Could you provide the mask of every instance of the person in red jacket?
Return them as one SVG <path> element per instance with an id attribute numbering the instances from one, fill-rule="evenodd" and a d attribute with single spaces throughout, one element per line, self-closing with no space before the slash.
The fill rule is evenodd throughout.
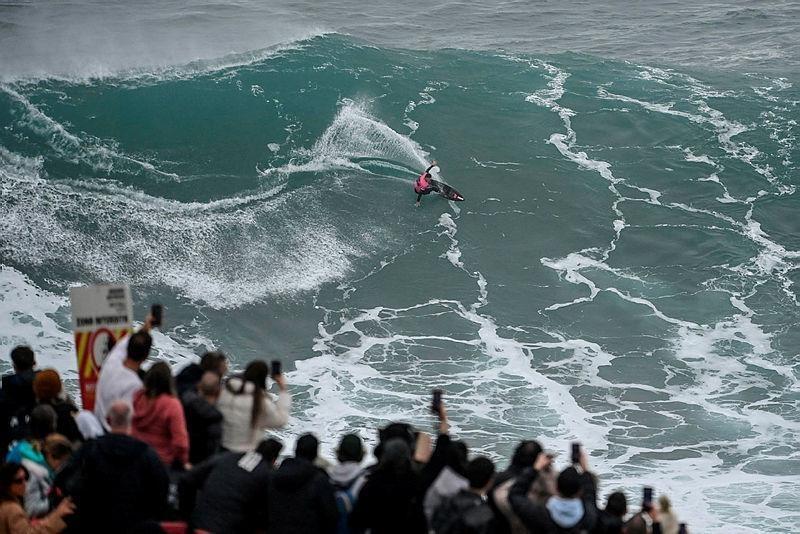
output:
<path id="1" fill-rule="evenodd" d="M 417 195 L 416 206 L 419 206 L 422 196 L 437 190 L 437 188 L 430 182 L 431 178 L 430 170 L 436 165 L 435 159 L 420 176 L 415 181 L 414 186 L 414 190 Z"/>
<path id="2" fill-rule="evenodd" d="M 175 385 L 169 365 L 164 362 L 158 362 L 149 369 L 144 378 L 144 388 L 136 392 L 133 399 L 134 414 L 133 419 L 133 437 L 141 440 L 153 447 L 166 467 L 180 470 L 189 467 L 189 440 L 183 408 L 175 393 Z"/>

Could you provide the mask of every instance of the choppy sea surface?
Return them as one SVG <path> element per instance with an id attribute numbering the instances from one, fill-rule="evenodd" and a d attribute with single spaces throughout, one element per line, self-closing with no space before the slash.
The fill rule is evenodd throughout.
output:
<path id="1" fill-rule="evenodd" d="M 295 396 L 293 419 L 283 438 L 314 430 L 330 450 L 340 433 L 355 428 L 372 440 L 375 426 L 399 418 L 426 427 L 432 422 L 426 410 L 431 387 L 444 387 L 455 432 L 476 449 L 503 459 L 521 438 L 536 438 L 558 452 L 577 439 L 590 449 L 603 494 L 625 487 L 633 504 L 643 484 L 672 496 L 678 514 L 697 532 L 795 532 L 800 530 L 800 398 L 798 122 L 800 118 L 798 5 L 790 2 L 674 2 L 631 5 L 626 2 L 372 2 L 327 2 L 5 2 L 0 7 L 0 368 L 9 369 L 8 351 L 19 342 L 33 345 L 42 366 L 56 366 L 77 391 L 67 289 L 76 283 L 130 282 L 140 317 L 154 300 L 166 304 L 168 326 L 155 336 L 159 355 L 178 365 L 211 347 L 227 351 L 240 369 L 252 358 L 283 358 Z M 415 209 L 411 183 L 432 158 L 439 161 L 440 176 L 468 199 L 458 205 L 430 195 Z"/>

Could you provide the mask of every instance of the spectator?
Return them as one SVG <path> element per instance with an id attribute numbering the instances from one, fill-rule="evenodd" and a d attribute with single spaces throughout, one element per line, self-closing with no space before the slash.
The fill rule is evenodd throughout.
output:
<path id="1" fill-rule="evenodd" d="M 22 498 L 26 491 L 26 484 L 29 475 L 27 469 L 19 463 L 10 462 L 0 466 L 0 534 L 49 534 L 62 532 L 66 526 L 63 518 L 74 512 L 74 506 L 70 500 L 66 499 L 50 514 L 38 520 L 33 525 L 21 505 Z"/>
<path id="2" fill-rule="evenodd" d="M 34 369 L 36 363 L 33 350 L 26 346 L 17 346 L 11 352 L 11 357 L 14 373 L 2 377 L 2 389 L 0 389 L 0 451 L 5 455 L 12 440 L 20 438 L 25 433 L 18 428 L 24 425 L 30 412 L 35 405 L 35 396 L 33 392 L 33 383 L 36 373 Z"/>
<path id="3" fill-rule="evenodd" d="M 189 439 L 189 463 L 198 464 L 218 451 L 221 445 L 222 427 L 222 413 L 215 407 L 220 391 L 220 377 L 214 371 L 206 371 L 196 387 L 185 392 L 181 399 L 184 411 Z"/>
<path id="4" fill-rule="evenodd" d="M 445 453 L 446 464 L 426 493 L 423 504 L 426 517 L 430 524 L 437 508 L 446 500 L 455 495 L 460 491 L 469 487 L 469 483 L 466 477 L 467 447 L 465 443 L 453 440 Z"/>
<path id="5" fill-rule="evenodd" d="M 421 483 L 420 476 L 412 469 L 411 450 L 408 441 L 398 437 L 394 437 L 382 444 L 379 464 L 369 475 L 359 494 L 359 497 L 351 514 L 350 525 L 357 529 L 370 529 L 371 534 L 398 534 L 402 533 L 415 534 L 426 534 L 428 530 L 423 508 L 420 487 Z"/>
<path id="6" fill-rule="evenodd" d="M 641 511 L 630 518 L 624 525 L 624 532 L 627 534 L 662 534 L 662 526 L 660 520 L 660 510 L 656 504 L 643 502 Z"/>
<path id="7" fill-rule="evenodd" d="M 217 533 L 238 533 L 245 534 L 266 530 L 266 520 L 269 480 L 282 446 L 280 442 L 270 438 L 259 443 L 256 450 L 244 453 L 228 452 L 214 456 L 194 467 L 180 479 L 180 501 L 183 514 L 191 523 L 193 527 Z M 200 495 L 195 507 L 196 494 L 199 489 Z"/>
<path id="8" fill-rule="evenodd" d="M 678 534 L 679 528 L 679 523 L 678 519 L 672 510 L 671 502 L 667 495 L 661 495 L 658 500 L 660 509 L 659 514 L 661 529 L 663 534 Z"/>
<path id="9" fill-rule="evenodd" d="M 111 432 L 93 440 L 87 441 L 77 452 L 67 468 L 78 474 L 65 485 L 66 494 L 73 496 L 77 507 L 75 532 L 132 532 L 147 522 L 162 519 L 167 507 L 168 487 L 169 480 L 165 467 L 154 450 L 145 443 L 131 436 L 133 409 L 128 402 L 120 399 L 109 404 L 106 422 Z"/>
<path id="10" fill-rule="evenodd" d="M 358 498 L 358 494 L 366 479 L 364 470 L 361 466 L 364 454 L 364 450 L 361 438 L 356 434 L 346 434 L 341 440 L 337 449 L 337 459 L 339 463 L 331 468 L 329 472 L 335 491 L 335 496 L 338 514 L 338 524 L 336 530 L 338 534 L 345 534 L 350 532 L 349 525 L 349 517 Z"/>
<path id="11" fill-rule="evenodd" d="M 53 481 L 48 494 L 48 498 L 51 509 L 55 508 L 61 501 L 64 495 L 61 489 L 65 480 L 75 474 L 66 468 L 69 464 L 74 452 L 74 444 L 64 436 L 59 434 L 51 434 L 45 439 L 44 446 L 44 456 L 51 472 Z"/>
<path id="12" fill-rule="evenodd" d="M 83 437 L 79 430 L 75 419 L 78 409 L 70 398 L 63 396 L 62 381 L 57 371 L 53 369 L 45 369 L 37 373 L 33 383 L 33 388 L 36 399 L 39 404 L 45 404 L 51 406 L 57 415 L 56 432 L 67 437 L 70 441 L 77 442 L 82 441 Z"/>
<path id="13" fill-rule="evenodd" d="M 304 533 L 332 533 L 336 531 L 338 514 L 334 494 L 334 489 L 324 471 L 313 464 L 317 457 L 319 441 L 311 434 L 306 434 L 297 439 L 294 458 L 286 458 L 272 478 L 269 493 L 268 503 L 269 514 L 267 531 L 271 534 Z"/>
<path id="14" fill-rule="evenodd" d="M 533 464 L 538 456 L 543 450 L 540 444 L 533 440 L 525 440 L 518 445 L 513 454 L 511 463 L 507 469 L 496 477 L 493 488 L 490 493 L 489 504 L 495 513 L 493 531 L 497 534 L 523 534 L 527 531 L 511 508 L 508 496 L 510 490 L 517 478 L 525 469 Z M 528 493 L 528 498 L 535 502 L 544 502 L 555 493 L 555 476 L 551 465 L 540 472 Z"/>
<path id="15" fill-rule="evenodd" d="M 216 373 L 221 380 L 227 373 L 228 367 L 227 358 L 224 353 L 217 351 L 211 352 L 207 352 L 202 356 L 199 364 L 195 363 L 191 363 L 182 369 L 176 377 L 176 384 L 178 395 L 181 399 L 187 391 L 194 390 L 205 373 L 210 371 Z"/>
<path id="16" fill-rule="evenodd" d="M 598 514 L 598 521 L 593 534 L 622 534 L 624 531 L 623 525 L 624 523 L 623 519 L 627 512 L 627 500 L 625 494 L 619 491 L 613 493 L 608 496 L 605 509 Z"/>
<path id="17" fill-rule="evenodd" d="M 267 429 L 283 427 L 287 422 L 291 400 L 283 375 L 278 375 L 273 377 L 280 390 L 277 400 L 273 402 L 266 391 L 266 386 L 269 368 L 264 360 L 256 360 L 249 363 L 242 377 L 231 378 L 222 389 L 216 406 L 223 415 L 222 447 L 230 451 L 243 452 L 254 449 Z"/>
<path id="18" fill-rule="evenodd" d="M 485 534 L 490 532 L 493 517 L 493 513 L 487 502 L 486 496 L 492 484 L 495 471 L 494 465 L 488 458 L 480 456 L 474 459 L 466 465 L 465 472 L 468 483 L 468 488 L 459 490 L 455 495 L 446 499 L 437 509 L 432 522 L 433 528 L 437 534 Z"/>
<path id="19" fill-rule="evenodd" d="M 152 339 L 149 333 L 152 318 L 148 317 L 142 329 L 135 333 L 126 336 L 117 342 L 107 356 L 100 371 L 97 384 L 94 411 L 96 417 L 108 431 L 106 415 L 109 406 L 116 400 L 124 400 L 132 403 L 134 393 L 142 388 L 142 381 L 139 375 L 141 364 L 148 358 L 152 344 Z"/>
<path id="20" fill-rule="evenodd" d="M 50 405 L 38 405 L 31 412 L 27 437 L 14 443 L 6 458 L 8 462 L 18 463 L 24 466 L 28 473 L 24 504 L 26 513 L 32 517 L 42 516 L 49 511 L 49 494 L 52 481 L 48 464 L 43 453 L 45 438 L 55 431 L 56 423 L 56 414 Z"/>
<path id="21" fill-rule="evenodd" d="M 175 395 L 174 382 L 169 365 L 162 361 L 154 364 L 147 372 L 144 379 L 144 388 L 136 392 L 133 399 L 134 414 L 133 419 L 133 437 L 142 440 L 154 449 L 166 467 L 181 470 L 189 463 L 189 442 L 182 405 Z"/>
<path id="22" fill-rule="evenodd" d="M 510 490 L 509 499 L 513 510 L 525 527 L 534 532 L 559 533 L 568 533 L 591 532 L 597 521 L 595 481 L 589 471 L 586 456 L 582 452 L 580 462 L 583 472 L 579 473 L 575 467 L 568 467 L 559 474 L 557 481 L 557 494 L 549 498 L 544 504 L 533 502 L 527 497 L 532 483 L 542 470 L 551 463 L 551 458 L 541 452 L 533 467 L 525 469 Z"/>

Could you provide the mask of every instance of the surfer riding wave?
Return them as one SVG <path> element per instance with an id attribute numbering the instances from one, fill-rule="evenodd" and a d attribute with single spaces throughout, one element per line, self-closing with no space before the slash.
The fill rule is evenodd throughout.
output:
<path id="1" fill-rule="evenodd" d="M 422 196 L 438 190 L 435 185 L 431 183 L 431 176 L 430 172 L 433 167 L 437 165 L 435 159 L 420 176 L 415 180 L 414 187 L 414 191 L 417 195 L 415 206 L 420 206 Z"/>

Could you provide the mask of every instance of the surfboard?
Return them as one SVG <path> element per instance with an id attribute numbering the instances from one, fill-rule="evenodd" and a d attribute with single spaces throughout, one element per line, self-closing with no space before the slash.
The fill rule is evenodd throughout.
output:
<path id="1" fill-rule="evenodd" d="M 455 189 L 448 185 L 433 179 L 429 179 L 429 181 L 436 189 L 439 194 L 443 197 L 449 200 L 456 201 L 464 201 L 464 197 Z"/>

